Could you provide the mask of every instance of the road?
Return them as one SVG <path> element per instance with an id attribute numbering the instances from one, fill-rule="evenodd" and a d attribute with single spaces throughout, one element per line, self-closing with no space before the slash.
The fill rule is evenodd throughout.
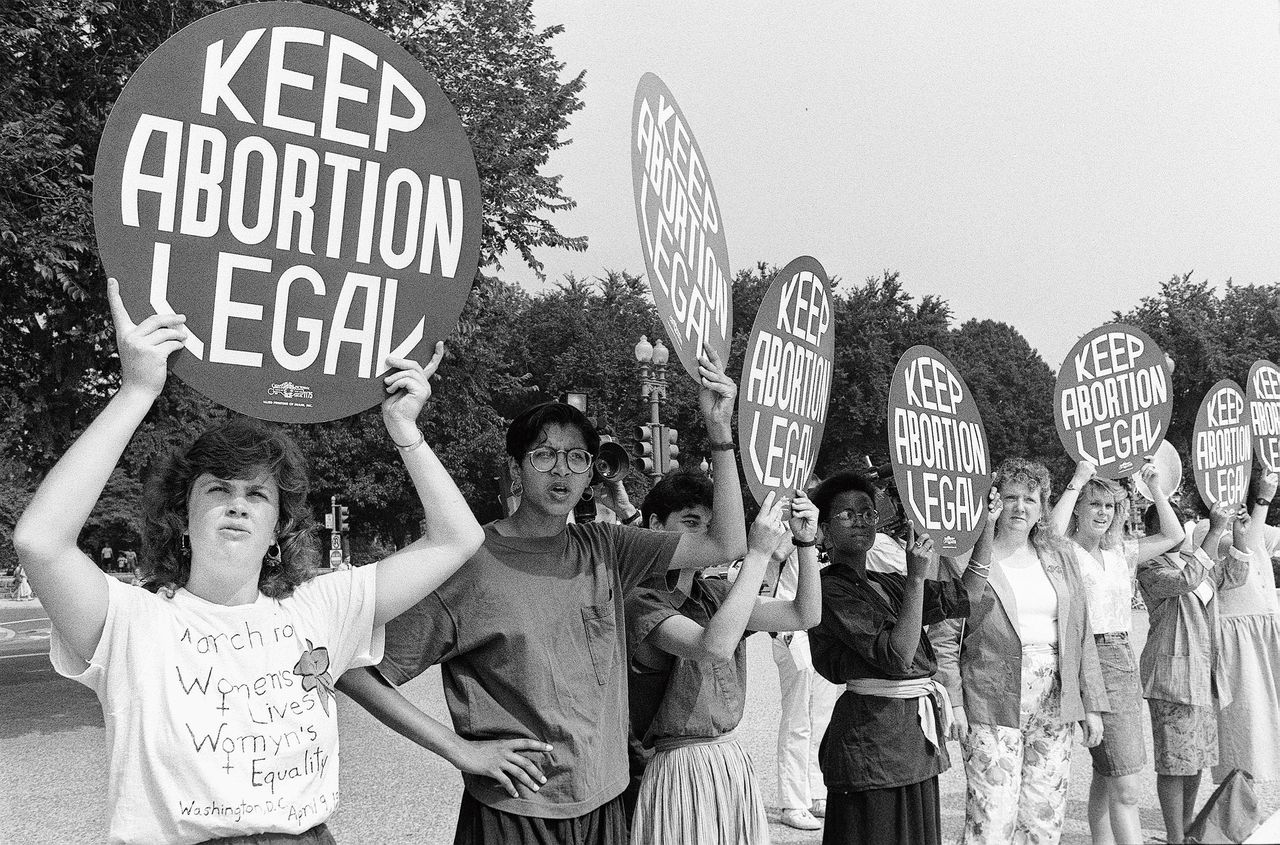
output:
<path id="1" fill-rule="evenodd" d="M 107 772 L 102 716 L 95 696 L 84 687 L 56 676 L 48 664 L 48 622 L 38 604 L 0 601 L 0 761 L 0 830 L 6 843 L 65 843 L 101 841 L 106 827 L 105 785 Z M 385 729 L 345 697 L 339 696 L 342 752 L 342 805 L 329 824 L 343 845 L 407 842 L 450 843 L 461 789 L 460 777 L 448 764 Z M 767 637 L 758 634 L 748 639 L 749 695 L 739 735 L 753 759 L 767 805 L 773 805 L 776 779 L 774 760 L 779 693 Z M 1087 752 L 1078 748 L 1073 760 L 1068 819 L 1063 843 L 1081 845 L 1089 841 L 1085 812 L 1090 764 Z M 958 745 L 951 743 L 951 756 L 957 764 L 941 778 L 945 840 L 956 841 L 963 825 L 964 781 Z M 402 687 L 409 697 L 437 718 L 448 720 L 437 669 Z M 1145 774 L 1141 817 L 1147 840 L 1164 841 L 1154 787 L 1154 775 L 1148 770 Z M 774 843 L 820 843 L 820 833 L 798 832 L 777 823 L 778 810 L 770 806 L 771 832 Z M 1268 812 L 1280 807 L 1280 788 L 1262 789 L 1263 808 Z M 1145 613 L 1134 614 L 1139 648 L 1146 631 Z"/>

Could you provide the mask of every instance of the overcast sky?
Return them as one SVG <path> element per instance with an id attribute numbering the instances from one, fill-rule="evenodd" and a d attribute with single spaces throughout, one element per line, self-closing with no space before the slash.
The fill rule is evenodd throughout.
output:
<path id="1" fill-rule="evenodd" d="M 630 117 L 636 85 L 644 71 L 656 72 L 670 88 L 697 138 L 719 197 L 733 270 L 811 253 L 833 275 L 854 282 L 893 268 L 914 297 L 935 294 L 950 302 L 957 321 L 986 316 L 1015 325 L 1055 370 L 1078 336 L 1132 306 L 1175 273 L 1194 271 L 1197 281 L 1273 284 L 1280 254 L 1280 5 L 1267 2 L 874 3 L 665 0 L 632 4 L 575 0 L 534 0 L 539 26 L 564 25 L 553 46 L 568 75 L 586 70 L 585 104 L 566 134 L 573 141 L 549 162 L 580 207 L 554 218 L 561 231 L 589 236 L 588 252 L 540 250 L 549 278 L 600 276 L 605 268 L 644 272 L 630 176 Z M 516 257 L 507 257 L 505 277 L 536 283 Z"/>

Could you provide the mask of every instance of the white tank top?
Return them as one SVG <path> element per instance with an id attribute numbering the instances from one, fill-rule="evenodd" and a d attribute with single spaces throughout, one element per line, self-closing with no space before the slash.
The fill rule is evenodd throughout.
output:
<path id="1" fill-rule="evenodd" d="M 1016 597 L 1016 617 L 1015 622 L 1023 646 L 1034 645 L 1056 645 L 1058 641 L 1057 622 L 1057 595 L 1037 556 L 1025 549 L 1020 550 L 998 562 Z"/>

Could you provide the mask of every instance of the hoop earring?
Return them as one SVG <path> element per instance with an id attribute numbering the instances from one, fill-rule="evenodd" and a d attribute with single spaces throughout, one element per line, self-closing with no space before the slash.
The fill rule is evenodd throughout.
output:
<path id="1" fill-rule="evenodd" d="M 523 493 L 523 484 L 521 476 L 517 475 L 512 478 L 512 481 L 510 487 L 511 494 L 516 497 L 521 497 Z"/>
<path id="2" fill-rule="evenodd" d="M 268 568 L 276 568 L 280 566 L 282 561 L 281 553 L 281 549 L 278 542 L 273 542 L 268 549 L 264 561 Z"/>
<path id="3" fill-rule="evenodd" d="M 185 534 L 180 535 L 179 548 L 180 554 L 189 557 L 191 553 L 191 549 L 188 535 L 184 533 Z"/>

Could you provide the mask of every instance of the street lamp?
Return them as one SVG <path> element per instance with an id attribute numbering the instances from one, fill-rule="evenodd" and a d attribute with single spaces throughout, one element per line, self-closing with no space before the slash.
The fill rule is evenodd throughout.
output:
<path id="1" fill-rule="evenodd" d="M 662 425 L 660 418 L 661 403 L 667 399 L 667 367 L 669 359 L 669 350 L 660 338 L 652 345 L 646 336 L 642 336 L 634 348 L 634 354 L 639 368 L 641 398 L 649 402 L 650 418 L 647 426 L 641 426 L 637 434 L 637 453 L 642 468 L 655 482 L 679 465 L 674 456 L 678 453 L 675 430 Z"/>

